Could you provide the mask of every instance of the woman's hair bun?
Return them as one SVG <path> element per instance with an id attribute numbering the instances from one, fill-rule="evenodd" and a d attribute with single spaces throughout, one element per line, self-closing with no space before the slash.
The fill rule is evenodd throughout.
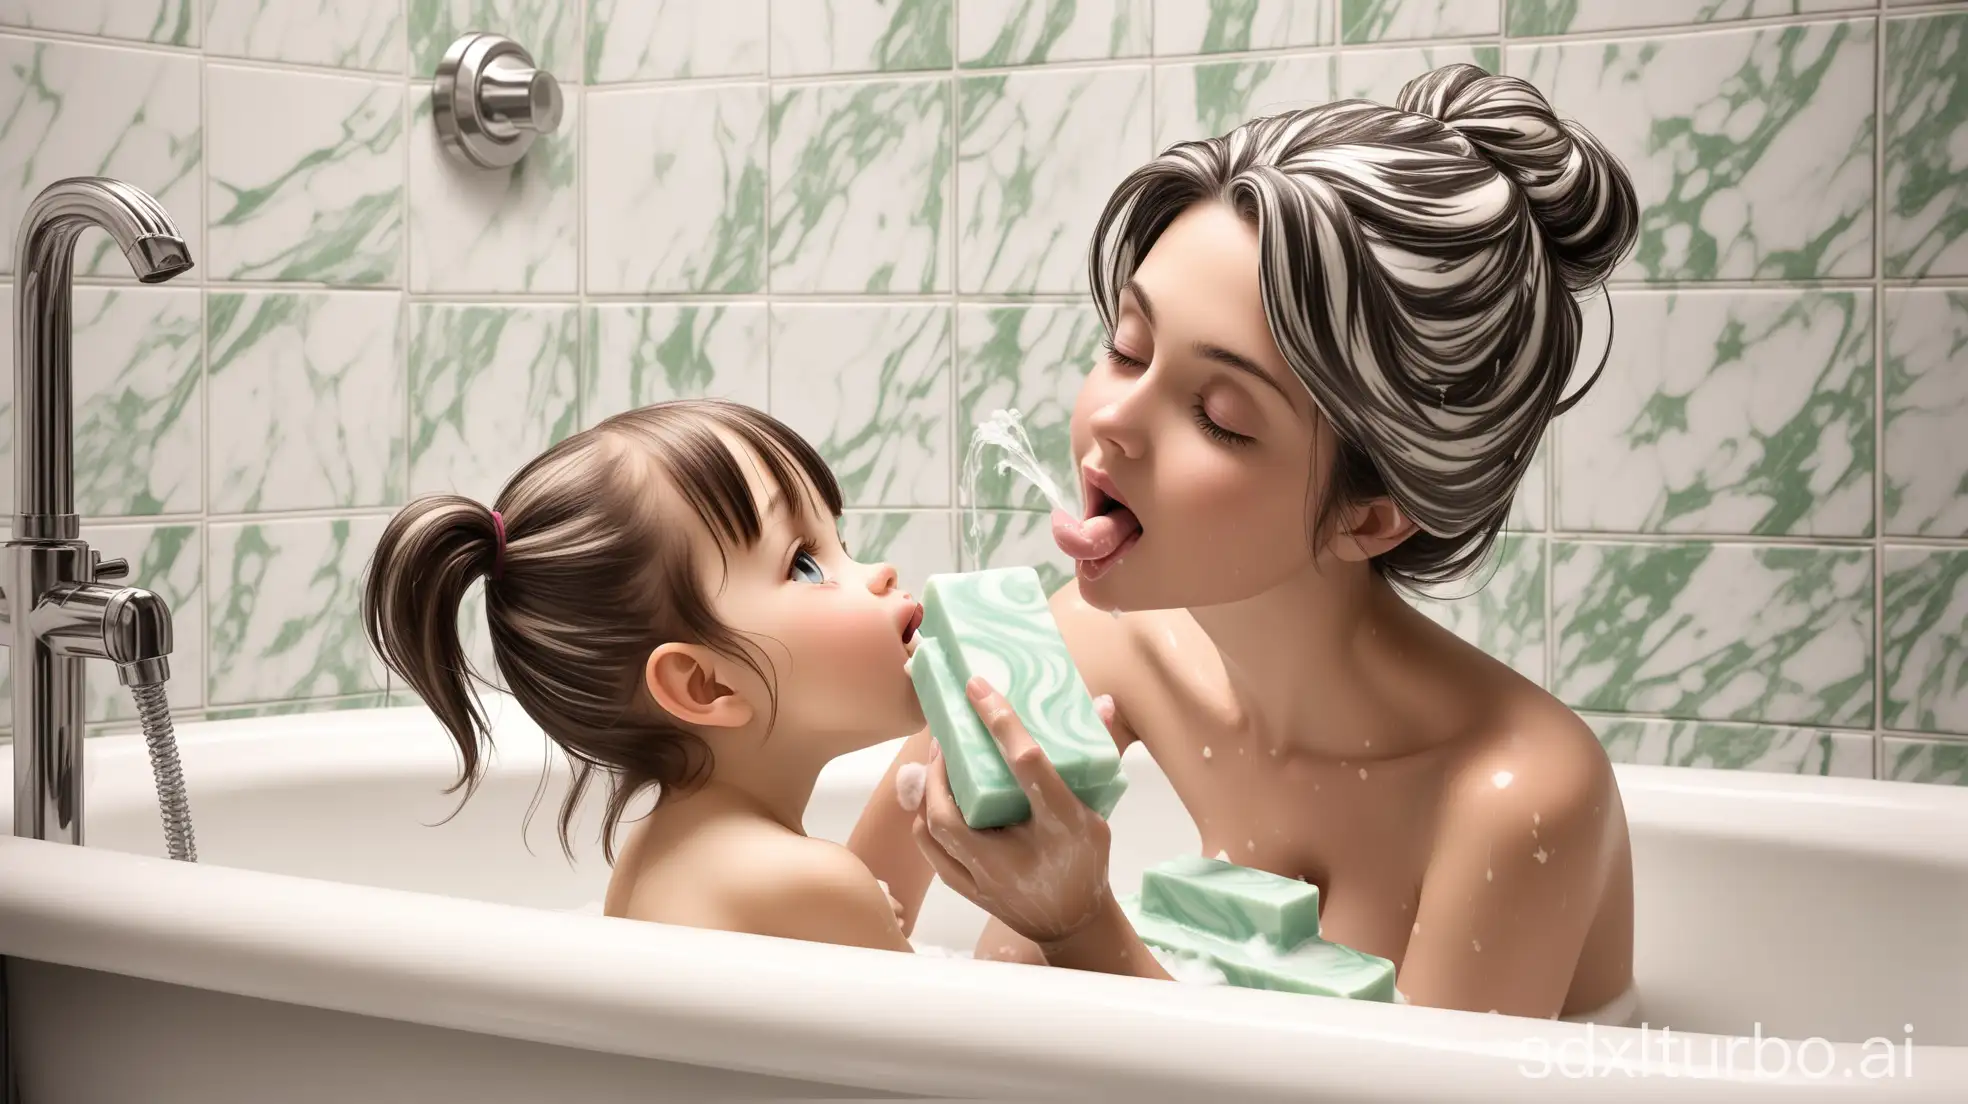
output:
<path id="1" fill-rule="evenodd" d="M 1395 105 L 1401 110 L 1433 117 L 1462 135 L 1524 193 L 1547 241 L 1547 249 L 1565 286 L 1576 293 L 1603 283 L 1631 250 L 1638 236 L 1639 203 L 1627 171 L 1593 135 L 1574 124 L 1559 119 L 1542 93 L 1524 79 L 1491 74 L 1473 65 L 1459 64 L 1438 68 L 1406 84 Z"/>

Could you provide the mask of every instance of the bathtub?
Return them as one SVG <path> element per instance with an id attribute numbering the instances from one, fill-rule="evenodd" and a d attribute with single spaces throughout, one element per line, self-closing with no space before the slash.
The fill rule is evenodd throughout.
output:
<path id="1" fill-rule="evenodd" d="M 1968 789 L 1629 766 L 1618 772 L 1633 826 L 1638 896 L 1638 977 L 1647 1029 L 1619 1029 L 866 951 L 606 919 L 580 910 L 601 897 L 608 876 L 595 847 L 567 862 L 552 833 L 562 772 L 541 780 L 547 745 L 509 700 L 494 699 L 498 754 L 479 794 L 448 823 L 454 752 L 423 709 L 363 711 L 189 725 L 179 731 L 201 863 L 166 862 L 144 748 L 134 736 L 88 742 L 85 848 L 0 836 L 0 935 L 14 1071 L 25 1104 L 387 1101 L 562 1102 L 876 1099 L 1338 1101 L 1792 1100 L 1809 1088 L 1828 1098 L 1959 1101 L 1968 1083 Z M 1114 818 L 1114 882 L 1132 887 L 1145 865 L 1198 845 L 1165 779 L 1137 749 L 1126 762 L 1135 783 Z M 839 762 L 823 777 L 808 820 L 813 833 L 842 840 L 894 750 L 884 746 Z M 917 943 L 968 949 L 983 917 L 938 884 L 916 932 Z"/>

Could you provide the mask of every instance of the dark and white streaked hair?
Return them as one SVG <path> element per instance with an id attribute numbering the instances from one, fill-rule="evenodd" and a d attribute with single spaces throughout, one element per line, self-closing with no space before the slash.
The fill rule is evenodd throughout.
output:
<path id="1" fill-rule="evenodd" d="M 1385 578 L 1418 587 L 1464 576 L 1481 562 L 1501 529 L 1543 429 L 1597 381 L 1598 371 L 1570 400 L 1562 397 L 1581 348 L 1581 312 L 1574 296 L 1603 283 L 1635 244 L 1640 208 L 1627 172 L 1589 132 L 1559 118 L 1532 84 L 1467 65 L 1450 65 L 1407 83 L 1393 108 L 1353 99 L 1251 120 L 1223 137 L 1176 144 L 1126 178 L 1113 193 L 1096 226 L 1089 259 L 1092 296 L 1111 335 L 1122 290 L 1165 228 L 1193 203 L 1220 199 L 1255 226 L 1259 241 L 1261 294 L 1273 339 L 1340 439 L 1339 457 L 1311 528 L 1316 541 L 1345 505 L 1386 494 L 1420 530 L 1374 562 Z"/>

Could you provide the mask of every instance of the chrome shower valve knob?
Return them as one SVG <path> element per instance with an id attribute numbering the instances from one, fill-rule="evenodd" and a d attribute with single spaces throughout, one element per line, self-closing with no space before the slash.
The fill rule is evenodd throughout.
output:
<path id="1" fill-rule="evenodd" d="M 563 96 L 554 75 L 537 67 L 531 55 L 514 41 L 488 32 L 471 32 L 454 42 L 440 61 L 433 82 L 433 118 L 439 137 L 450 152 L 477 167 L 493 169 L 511 166 L 524 157 L 537 137 L 557 131 L 563 116 Z"/>

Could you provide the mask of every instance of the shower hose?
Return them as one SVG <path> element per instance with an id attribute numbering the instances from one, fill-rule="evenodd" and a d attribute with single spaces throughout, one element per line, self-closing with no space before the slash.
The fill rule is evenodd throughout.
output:
<path id="1" fill-rule="evenodd" d="M 131 686 L 153 771 L 165 835 L 168 857 L 173 860 L 196 862 L 196 853 L 193 831 L 180 761 L 164 688 L 162 684 Z"/>

